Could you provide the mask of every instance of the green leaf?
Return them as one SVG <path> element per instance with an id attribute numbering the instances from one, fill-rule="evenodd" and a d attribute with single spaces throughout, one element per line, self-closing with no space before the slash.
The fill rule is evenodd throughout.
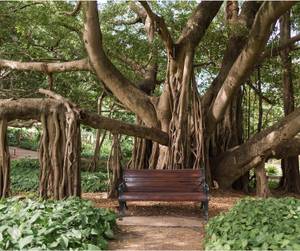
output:
<path id="1" fill-rule="evenodd" d="M 67 237 L 63 235 L 62 235 L 60 239 L 60 241 L 61 245 L 65 248 L 68 248 L 69 241 Z"/>
<path id="2" fill-rule="evenodd" d="M 105 237 L 109 239 L 113 239 L 114 237 L 114 235 L 111 229 L 109 228 L 105 230 L 107 231 L 104 232 Z"/>
<path id="3" fill-rule="evenodd" d="M 19 242 L 19 248 L 22 249 L 32 242 L 33 238 L 33 236 L 27 236 L 25 237 L 20 239 Z"/>
<path id="4" fill-rule="evenodd" d="M 87 247 L 88 250 L 102 250 L 97 246 L 92 244 L 88 244 Z"/>
<path id="5" fill-rule="evenodd" d="M 16 241 L 21 237 L 21 233 L 18 227 L 16 226 L 12 226 L 14 227 L 8 228 L 8 232 L 12 238 L 12 240 Z"/>

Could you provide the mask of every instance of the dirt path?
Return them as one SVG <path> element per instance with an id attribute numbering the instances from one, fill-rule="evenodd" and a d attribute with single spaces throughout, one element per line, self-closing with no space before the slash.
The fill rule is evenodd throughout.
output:
<path id="1" fill-rule="evenodd" d="M 9 147 L 9 151 L 10 153 L 11 159 L 15 160 L 18 159 L 28 158 L 33 159 L 38 159 L 38 152 L 29 150 L 23 149 L 16 147 Z"/>
<path id="2" fill-rule="evenodd" d="M 204 231 L 205 223 L 202 218 L 202 213 L 198 205 L 191 203 L 170 203 L 142 202 L 132 203 L 128 203 L 129 209 L 123 221 L 117 220 L 118 229 L 115 240 L 111 241 L 109 245 L 109 250 L 199 250 L 203 249 Z M 236 193 L 213 192 L 211 197 L 209 213 L 211 218 L 212 217 L 226 211 L 234 205 L 236 201 L 242 197 L 242 194 Z M 88 199 L 93 201 L 97 207 L 103 207 L 110 208 L 116 211 L 118 205 L 116 200 L 108 200 L 102 192 L 97 194 L 84 194 L 83 198 Z"/>

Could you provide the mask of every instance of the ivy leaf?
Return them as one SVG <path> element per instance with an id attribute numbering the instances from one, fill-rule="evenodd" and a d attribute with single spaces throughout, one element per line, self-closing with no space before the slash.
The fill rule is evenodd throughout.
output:
<path id="1" fill-rule="evenodd" d="M 19 242 L 19 248 L 22 249 L 32 242 L 33 238 L 33 236 L 27 236 L 25 237 L 20 239 Z"/>

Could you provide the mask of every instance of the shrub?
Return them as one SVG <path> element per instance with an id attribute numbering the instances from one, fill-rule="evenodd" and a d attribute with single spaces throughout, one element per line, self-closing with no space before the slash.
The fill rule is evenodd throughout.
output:
<path id="1" fill-rule="evenodd" d="M 30 132 L 31 131 L 27 129 L 13 128 L 9 128 L 8 131 L 8 143 L 10 146 L 14 146 L 19 147 L 25 149 L 36 151 L 37 150 L 39 146 L 40 132 L 37 130 L 33 130 Z"/>
<path id="2" fill-rule="evenodd" d="M 255 249 L 274 250 L 300 250 L 300 200 L 289 198 L 276 199 L 271 198 L 269 199 L 243 199 L 227 213 L 218 216 L 211 219 L 206 227 L 205 250 L 251 250 Z"/>
<path id="3" fill-rule="evenodd" d="M 106 239 L 113 238 L 112 228 L 115 223 L 115 214 L 107 209 L 94 208 L 90 202 L 74 198 L 61 201 L 38 201 L 30 199 L 22 200 L 13 198 L 0 200 L 0 249 L 55 249 L 59 250 L 72 249 L 107 249 L 107 243 Z"/>
<path id="4" fill-rule="evenodd" d="M 82 172 L 81 175 L 81 179 L 82 191 L 85 192 L 102 192 L 107 190 L 107 184 L 108 186 L 107 179 L 107 175 L 106 173 L 98 172 L 90 173 L 92 172 Z"/>
<path id="5" fill-rule="evenodd" d="M 38 190 L 39 182 L 39 161 L 32 159 L 24 159 L 20 160 L 16 160 L 12 161 L 11 180 L 11 187 L 13 193 L 26 192 L 35 192 Z M 107 190 L 107 174 L 103 172 L 93 172 L 95 173 L 87 172 L 81 172 L 81 183 L 83 192 L 102 192 Z"/>
<path id="6" fill-rule="evenodd" d="M 278 175 L 278 168 L 277 170 L 276 166 L 272 165 L 270 165 L 266 167 L 266 174 L 269 176 L 274 176 Z"/>
<path id="7" fill-rule="evenodd" d="M 23 192 L 34 192 L 38 190 L 39 170 L 39 162 L 38 160 L 30 159 L 23 159 L 21 160 L 14 160 L 12 161 L 11 172 L 11 188 L 14 193 Z"/>

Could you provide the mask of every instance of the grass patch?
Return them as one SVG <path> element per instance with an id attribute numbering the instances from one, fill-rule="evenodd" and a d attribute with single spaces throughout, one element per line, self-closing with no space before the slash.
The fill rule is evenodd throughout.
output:
<path id="1" fill-rule="evenodd" d="M 292 198 L 282 198 L 280 199 L 270 198 L 268 199 L 243 199 L 227 213 L 224 213 L 211 219 L 206 227 L 205 250 L 252 250 L 256 249 L 271 250 L 300 250 L 300 200 Z"/>
<path id="2" fill-rule="evenodd" d="M 90 202 L 76 198 L 72 198 L 61 201 L 47 201 L 27 199 L 21 200 L 14 198 L 0 200 L 0 249 L 8 250 L 23 249 L 54 249 L 58 250 L 75 249 L 100 249 L 102 250 L 107 248 L 107 239 L 113 238 L 113 234 L 112 229 L 115 224 L 115 214 L 107 209 L 94 208 Z"/>

